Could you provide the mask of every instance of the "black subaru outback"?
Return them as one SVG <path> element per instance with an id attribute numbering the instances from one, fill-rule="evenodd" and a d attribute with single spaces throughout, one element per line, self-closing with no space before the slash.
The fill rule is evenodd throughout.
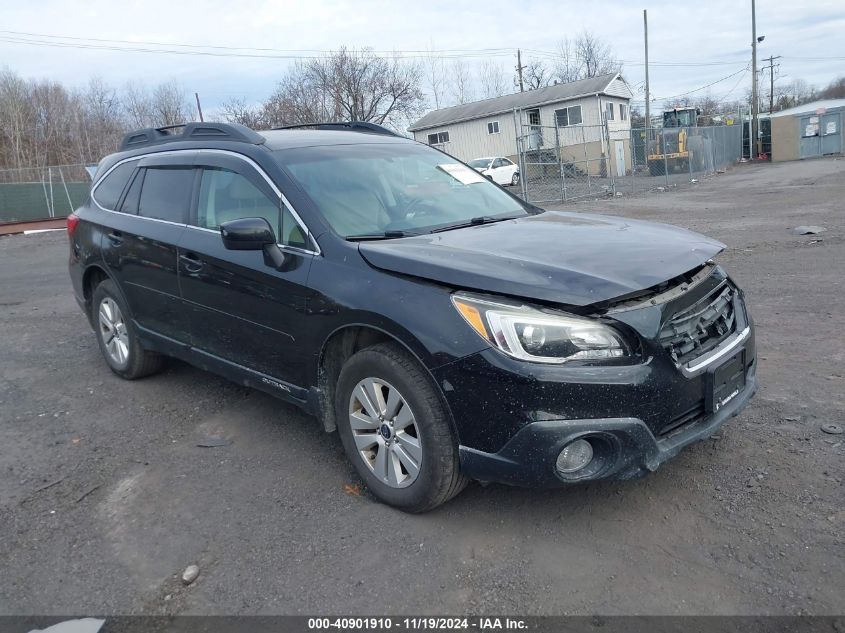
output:
<path id="1" fill-rule="evenodd" d="M 712 259 L 724 245 L 681 228 L 612 217 L 542 210 L 522 201 L 452 157 L 368 123 L 327 124 L 262 132 L 230 124 L 189 123 L 178 128 L 145 129 L 127 135 L 119 151 L 100 163 L 88 201 L 68 218 L 71 276 L 77 300 L 91 322 L 108 366 L 122 378 L 135 379 L 156 372 L 169 355 L 295 403 L 318 418 L 326 431 L 338 430 L 348 457 L 377 498 L 409 511 L 427 511 L 458 493 L 469 479 L 526 486 L 550 486 L 607 478 L 631 478 L 647 473 L 742 410 L 756 390 L 754 331 L 741 291 Z"/>

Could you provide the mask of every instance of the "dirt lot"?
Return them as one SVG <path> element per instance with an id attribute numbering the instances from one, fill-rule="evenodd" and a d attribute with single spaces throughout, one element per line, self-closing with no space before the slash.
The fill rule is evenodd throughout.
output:
<path id="1" fill-rule="evenodd" d="M 845 424 L 845 159 L 747 167 L 663 194 L 584 203 L 575 207 L 680 224 L 719 238 L 729 246 L 720 258 L 746 290 L 758 329 L 761 390 L 749 408 L 714 437 L 693 447 L 646 479 L 543 492 L 473 485 L 447 506 L 423 516 L 408 516 L 374 502 L 359 486 L 335 435 L 322 434 L 316 423 L 295 408 L 176 362 L 162 375 L 132 383 L 114 377 L 101 359 L 93 335 L 72 297 L 65 265 L 67 242 L 62 233 L 0 238 L 0 562 L 0 614 L 132 613 L 296 613 L 377 614 L 450 612 L 536 614 L 842 614 L 845 610 L 845 552 L 844 435 L 823 434 L 821 423 Z M 198 581 L 186 589 L 175 577 L 191 562 L 202 567 Z M 201 449 L 196 442 L 213 433 L 232 439 L 229 446 Z M 800 224 L 819 224 L 829 230 L 817 236 L 795 236 L 790 229 Z"/>

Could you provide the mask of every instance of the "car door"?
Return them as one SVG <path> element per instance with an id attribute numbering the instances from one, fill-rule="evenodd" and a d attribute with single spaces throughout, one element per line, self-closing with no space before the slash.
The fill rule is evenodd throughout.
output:
<path id="1" fill-rule="evenodd" d="M 177 244 L 184 234 L 194 185 L 195 170 L 191 164 L 195 152 L 177 152 L 146 157 L 137 162 L 137 167 L 109 222 L 109 228 L 105 230 L 101 248 L 106 265 L 120 285 L 135 323 L 145 335 L 156 334 L 176 341 L 188 343 L 189 327 L 180 296 L 177 268 Z"/>
<path id="2" fill-rule="evenodd" d="M 493 181 L 500 185 L 509 184 L 509 179 L 507 179 L 507 170 L 504 165 L 503 159 L 497 157 L 492 164 Z"/>
<path id="3" fill-rule="evenodd" d="M 508 159 L 506 158 L 502 158 L 502 167 L 500 168 L 502 175 L 503 180 L 502 184 L 510 184 L 513 182 L 513 178 L 514 174 L 518 171 L 518 166 Z"/>
<path id="4" fill-rule="evenodd" d="M 262 374 L 264 382 L 297 397 L 305 397 L 294 387 L 304 385 L 305 364 L 310 350 L 305 349 L 307 278 L 316 249 L 302 224 L 282 198 L 277 186 L 250 160 L 227 152 L 203 151 L 197 159 L 199 186 L 188 229 L 179 247 L 179 270 L 181 289 L 190 321 L 192 346 L 210 362 Z M 220 223 L 244 217 L 262 217 L 268 220 L 285 255 L 285 262 L 280 270 L 268 264 L 262 251 L 235 251 L 224 248 L 219 229 Z"/>

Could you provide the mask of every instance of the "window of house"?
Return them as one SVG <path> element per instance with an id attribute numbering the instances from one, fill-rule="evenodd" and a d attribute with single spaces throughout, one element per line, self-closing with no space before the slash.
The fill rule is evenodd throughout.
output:
<path id="1" fill-rule="evenodd" d="M 606 120 L 610 121 L 615 119 L 614 118 L 614 110 L 613 103 L 606 103 Z"/>
<path id="2" fill-rule="evenodd" d="M 488 134 L 498 134 L 500 131 L 499 127 L 499 123 L 498 121 L 494 121 L 492 122 L 488 122 L 487 124 Z"/>
<path id="3" fill-rule="evenodd" d="M 135 160 L 126 162 L 116 167 L 103 179 L 98 184 L 93 195 L 96 202 L 104 208 L 111 210 L 116 210 L 117 204 L 124 189 L 130 177 L 133 173 L 139 161 Z"/>
<path id="4" fill-rule="evenodd" d="M 627 105 L 623 104 L 619 104 L 620 118 L 620 120 L 624 121 L 628 119 Z"/>
<path id="5" fill-rule="evenodd" d="M 582 123 L 581 106 L 579 105 L 555 110 L 555 119 L 558 127 L 565 127 Z"/>
<path id="6" fill-rule="evenodd" d="M 434 145 L 448 143 L 449 141 L 449 134 L 448 130 L 443 132 L 428 134 L 428 145 Z"/>
<path id="7" fill-rule="evenodd" d="M 177 168 L 151 168 L 146 168 L 138 205 L 138 214 L 145 217 L 164 220 L 179 223 L 185 223 L 194 181 L 194 169 L 181 167 Z"/>

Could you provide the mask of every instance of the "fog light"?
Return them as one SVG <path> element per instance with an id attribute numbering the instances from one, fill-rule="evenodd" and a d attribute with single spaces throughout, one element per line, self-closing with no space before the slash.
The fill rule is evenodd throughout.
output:
<path id="1" fill-rule="evenodd" d="M 572 442 L 563 448 L 558 457 L 556 463 L 557 470 L 561 473 L 572 473 L 582 469 L 590 463 L 593 457 L 593 450 L 589 441 L 582 439 Z"/>

